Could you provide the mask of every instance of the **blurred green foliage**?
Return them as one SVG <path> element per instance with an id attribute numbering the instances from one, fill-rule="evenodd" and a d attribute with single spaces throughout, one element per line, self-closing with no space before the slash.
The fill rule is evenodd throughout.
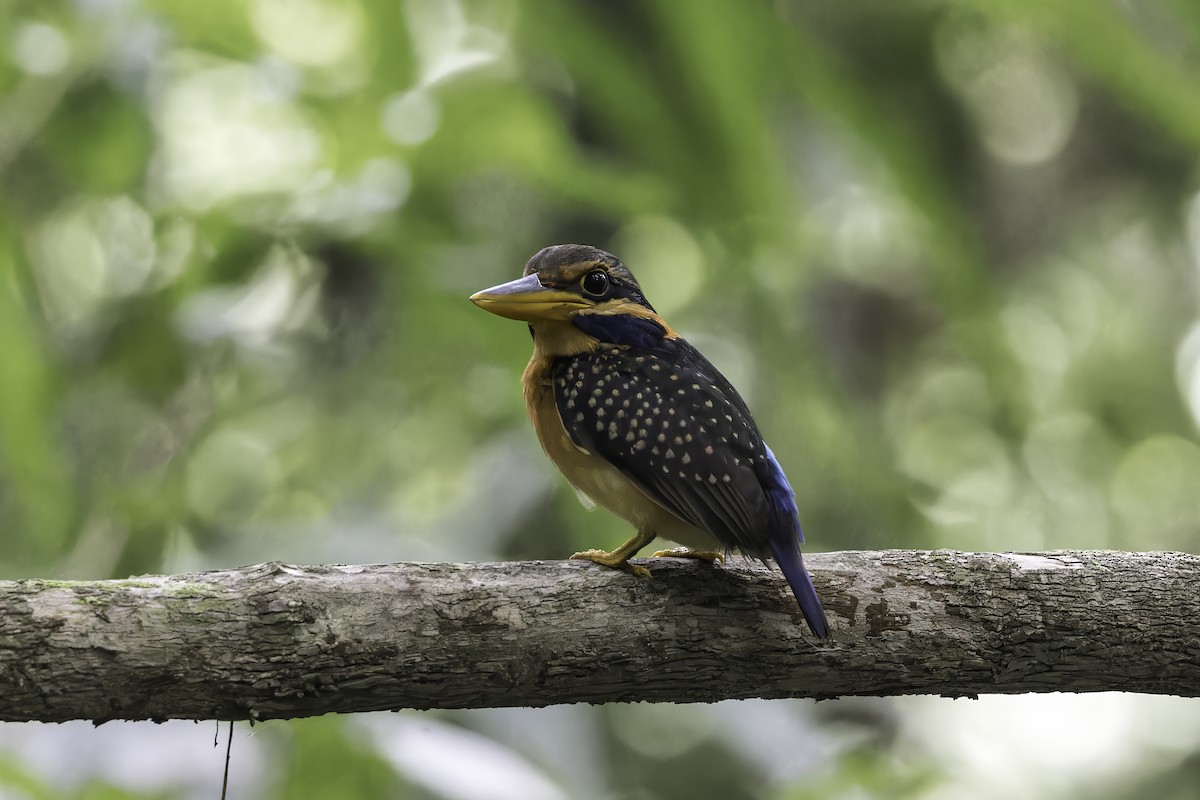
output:
<path id="1" fill-rule="evenodd" d="M 625 539 L 619 521 L 584 511 L 537 451 L 516 387 L 530 345 L 525 330 L 474 310 L 465 296 L 518 274 L 525 258 L 546 244 L 584 241 L 613 251 L 635 270 L 652 302 L 742 388 L 796 488 L 814 549 L 899 547 L 1200 549 L 1200 343 L 1196 278 L 1200 257 L 1200 6 L 1184 0 L 1155 4 L 945 0 L 918 2 L 494 0 L 210 0 L 206 2 L 10 0 L 0 10 L 0 577 L 102 577 L 258 562 L 552 557 Z M 977 793 L 984 779 L 917 744 L 900 751 L 893 729 L 915 731 L 920 711 L 876 703 L 847 722 L 794 703 L 719 711 L 576 710 L 521 719 L 579 746 L 563 753 L 480 715 L 447 715 L 451 729 L 477 730 L 575 796 L 913 797 Z M 396 732 L 323 720 L 266 726 L 257 791 L 264 797 L 458 796 L 380 754 Z M 6 758 L 0 738 L 0 795 L 96 797 L 189 796 L 171 781 L 146 796 L 100 775 L 69 789 L 43 759 Z M 793 725 L 824 758 L 785 758 L 774 772 L 739 749 L 732 725 Z M 1191 749 L 1104 786 L 1136 797 L 1142 781 L 1165 797 L 1195 776 Z M 1044 781 L 1033 771 L 994 796 L 1086 796 L 1096 775 Z"/>

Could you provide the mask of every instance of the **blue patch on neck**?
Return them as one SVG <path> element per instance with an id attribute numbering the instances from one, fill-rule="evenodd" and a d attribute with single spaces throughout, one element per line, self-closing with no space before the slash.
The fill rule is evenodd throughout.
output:
<path id="1" fill-rule="evenodd" d="M 665 329 L 656 322 L 650 319 L 628 315 L 581 314 L 572 318 L 572 323 L 583 332 L 605 343 L 642 347 L 653 347 L 661 343 L 666 334 Z"/>

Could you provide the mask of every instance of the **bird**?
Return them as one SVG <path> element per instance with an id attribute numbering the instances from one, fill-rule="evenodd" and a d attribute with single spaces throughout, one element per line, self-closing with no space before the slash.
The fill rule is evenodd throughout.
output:
<path id="1" fill-rule="evenodd" d="M 523 396 L 534 429 L 544 451 L 587 507 L 602 506 L 634 526 L 634 536 L 611 552 L 593 548 L 571 556 L 648 577 L 650 571 L 628 560 L 659 535 L 685 547 L 654 552 L 654 557 L 671 556 L 717 561 L 730 550 L 779 565 L 814 636 L 829 639 L 828 619 L 804 564 L 800 546 L 804 542 L 794 491 L 741 396 L 718 369 L 658 315 L 627 266 L 614 255 L 590 245 L 562 244 L 544 248 L 528 259 L 520 278 L 475 293 L 469 298 L 476 306 L 499 316 L 527 323 L 533 339 L 533 353 L 522 377 Z"/>

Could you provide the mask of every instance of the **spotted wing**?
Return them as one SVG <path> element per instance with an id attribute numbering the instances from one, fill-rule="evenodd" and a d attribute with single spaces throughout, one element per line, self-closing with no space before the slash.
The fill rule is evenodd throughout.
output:
<path id="1" fill-rule="evenodd" d="M 565 427 L 576 444 L 606 459 L 660 505 L 687 522 L 710 533 L 723 544 L 762 558 L 770 554 L 770 532 L 778 526 L 761 477 L 773 469 L 759 432 L 742 399 L 723 376 L 702 355 L 682 339 L 671 339 L 654 348 L 613 347 L 580 356 L 559 358 L 553 365 L 555 400 Z"/>

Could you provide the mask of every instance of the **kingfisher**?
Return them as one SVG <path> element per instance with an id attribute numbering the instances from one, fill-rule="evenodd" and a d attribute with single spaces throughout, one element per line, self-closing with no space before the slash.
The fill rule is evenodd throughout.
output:
<path id="1" fill-rule="evenodd" d="M 714 561 L 731 549 L 763 561 L 772 558 L 786 577 L 810 630 L 820 639 L 829 639 L 828 620 L 800 554 L 803 539 L 794 492 L 774 454 L 765 442 L 745 402 L 721 372 L 658 315 L 628 268 L 612 254 L 588 245 L 564 244 L 544 248 L 527 261 L 521 278 L 472 294 L 470 301 L 493 314 L 527 323 L 533 338 L 533 354 L 522 376 L 523 393 L 528 413 L 543 450 L 589 508 L 599 504 L 634 526 L 635 535 L 613 551 L 591 549 L 571 556 L 648 577 L 649 571 L 628 560 L 658 535 L 685 547 L 655 552 L 654 556 L 688 557 Z"/>

